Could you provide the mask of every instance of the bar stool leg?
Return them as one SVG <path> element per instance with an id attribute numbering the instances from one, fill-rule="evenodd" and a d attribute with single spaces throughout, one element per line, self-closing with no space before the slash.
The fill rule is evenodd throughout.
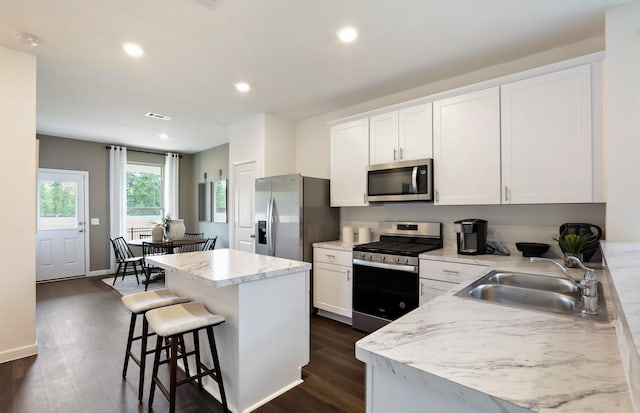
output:
<path id="1" fill-rule="evenodd" d="M 148 407 L 151 409 L 153 402 L 156 385 L 156 379 L 158 372 L 160 360 L 162 345 L 164 339 L 158 335 L 157 338 L 154 356 L 154 362 L 153 366 L 151 383 L 150 390 Z"/>
<path id="2" fill-rule="evenodd" d="M 175 336 L 170 339 L 171 343 L 170 370 L 170 387 L 169 389 L 170 413 L 175 413 L 176 395 L 177 369 L 177 360 L 178 340 L 179 338 L 181 342 L 182 334 L 177 337 Z"/>
<path id="3" fill-rule="evenodd" d="M 194 347 L 195 351 L 196 367 L 198 379 L 198 386 L 201 391 L 203 389 L 201 373 L 201 361 L 200 356 L 199 335 L 199 331 L 194 331 L 193 334 Z"/>
<path id="4" fill-rule="evenodd" d="M 224 388 L 221 371 L 217 350 L 214 334 L 212 325 L 205 328 L 206 329 L 213 361 L 216 372 L 215 374 L 218 379 L 217 381 L 219 388 L 221 399 L 225 413 L 229 411 L 225 393 Z"/>
<path id="5" fill-rule="evenodd" d="M 142 332 L 141 345 L 140 370 L 139 375 L 139 392 L 138 398 L 141 403 L 143 399 L 143 392 L 144 382 L 147 351 L 148 327 L 148 323 L 145 316 L 143 316 Z"/>
<path id="6" fill-rule="evenodd" d="M 186 348 L 183 334 L 178 335 L 178 343 L 180 347 L 180 350 L 183 356 L 182 358 L 184 363 L 184 369 L 186 377 L 190 377 L 189 367 L 187 358 L 186 353 Z"/>
<path id="7" fill-rule="evenodd" d="M 131 315 L 130 325 L 127 342 L 125 356 L 123 371 L 122 375 L 125 380 L 126 376 L 130 354 L 133 338 L 137 314 L 133 313 Z"/>

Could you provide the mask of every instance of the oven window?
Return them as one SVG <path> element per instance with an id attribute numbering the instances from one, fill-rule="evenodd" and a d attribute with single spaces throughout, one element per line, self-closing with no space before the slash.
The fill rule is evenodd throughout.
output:
<path id="1" fill-rule="evenodd" d="M 353 310 L 359 312 L 390 320 L 394 320 L 418 307 L 419 296 L 419 277 L 417 273 L 377 268 L 360 265 L 354 265 L 353 304 Z"/>

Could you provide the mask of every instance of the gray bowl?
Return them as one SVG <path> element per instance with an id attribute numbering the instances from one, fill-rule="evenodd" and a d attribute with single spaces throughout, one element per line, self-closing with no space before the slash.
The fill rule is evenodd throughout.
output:
<path id="1" fill-rule="evenodd" d="M 539 257 L 550 249 L 550 244 L 542 243 L 520 242 L 516 242 L 516 248 L 522 252 L 523 257 Z"/>

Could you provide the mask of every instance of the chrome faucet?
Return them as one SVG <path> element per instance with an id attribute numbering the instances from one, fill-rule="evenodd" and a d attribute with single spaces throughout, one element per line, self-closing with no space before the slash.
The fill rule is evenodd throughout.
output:
<path id="1" fill-rule="evenodd" d="M 568 256 L 567 259 L 575 264 L 584 271 L 583 280 L 578 280 L 571 276 L 565 266 L 553 260 L 539 257 L 531 257 L 529 262 L 548 262 L 557 266 L 563 272 L 563 278 L 568 279 L 581 289 L 582 294 L 582 314 L 593 315 L 598 314 L 598 287 L 597 282 L 594 278 L 594 269 L 586 267 L 581 261 L 581 260 L 574 256 Z"/>

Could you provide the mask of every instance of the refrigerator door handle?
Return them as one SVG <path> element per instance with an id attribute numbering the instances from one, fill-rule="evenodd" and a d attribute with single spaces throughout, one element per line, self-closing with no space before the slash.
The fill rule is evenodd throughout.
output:
<path id="1" fill-rule="evenodd" d="M 267 211 L 267 254 L 270 256 L 274 256 L 275 249 L 273 243 L 274 243 L 273 234 L 273 215 L 274 201 L 275 201 L 274 197 L 270 197 L 268 206 Z"/>

